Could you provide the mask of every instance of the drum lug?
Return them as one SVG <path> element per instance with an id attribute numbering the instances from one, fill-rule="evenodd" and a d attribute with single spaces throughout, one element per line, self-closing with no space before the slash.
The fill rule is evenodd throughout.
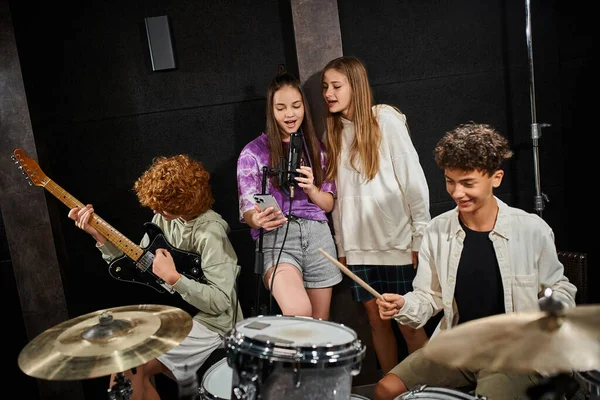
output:
<path id="1" fill-rule="evenodd" d="M 304 355 L 301 349 L 297 349 L 296 353 L 293 356 L 294 364 L 295 364 L 293 369 L 294 375 L 293 377 L 294 387 L 299 388 L 301 385 L 301 376 L 299 366 L 302 361 L 303 361 L 304 357 Z"/>
<path id="2" fill-rule="evenodd" d="M 299 388 L 301 385 L 301 376 L 300 371 L 299 369 L 295 367 L 293 370 L 294 374 L 293 378 L 294 386 L 295 388 Z"/>
<path id="3" fill-rule="evenodd" d="M 255 383 L 258 378 L 258 374 L 250 374 L 246 372 L 242 372 L 240 377 L 240 381 L 238 385 L 232 389 L 236 400 L 257 400 L 257 388 Z"/>

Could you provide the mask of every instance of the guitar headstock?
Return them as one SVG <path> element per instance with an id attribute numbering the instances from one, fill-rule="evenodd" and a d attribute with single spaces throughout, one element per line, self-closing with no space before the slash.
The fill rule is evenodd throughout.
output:
<path id="1" fill-rule="evenodd" d="M 49 179 L 40 168 L 38 164 L 33 160 L 26 156 L 25 152 L 21 149 L 16 149 L 11 157 L 15 163 L 21 171 L 26 177 L 29 181 L 30 185 L 42 186 L 42 187 L 46 185 Z"/>

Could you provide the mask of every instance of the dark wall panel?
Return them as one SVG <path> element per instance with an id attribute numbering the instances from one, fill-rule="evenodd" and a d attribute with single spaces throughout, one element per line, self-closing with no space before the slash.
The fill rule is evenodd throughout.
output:
<path id="1" fill-rule="evenodd" d="M 494 1 L 482 2 L 471 0 L 461 3 L 459 8 L 456 2 L 431 1 L 427 2 L 411 2 L 407 1 L 393 2 L 381 1 L 367 2 L 351 1 L 338 1 L 344 50 L 345 55 L 356 55 L 363 58 L 368 64 L 372 82 L 376 84 L 434 78 L 438 76 L 470 74 L 487 70 L 501 68 L 503 60 L 502 53 L 502 9 L 499 2 Z"/>
<path id="2" fill-rule="evenodd" d="M 23 53 L 24 74 L 30 90 L 38 84 L 49 88 L 51 93 L 37 93 L 36 97 L 47 98 L 53 102 L 40 110 L 52 115 L 57 112 L 63 119 L 86 120 L 228 103 L 246 101 L 249 96 L 258 97 L 264 96 L 266 84 L 274 73 L 277 64 L 285 61 L 277 0 L 267 2 L 237 1 L 204 2 L 190 1 L 110 2 L 91 2 L 74 7 L 49 4 L 36 7 L 39 13 L 32 13 L 27 1 L 15 3 L 13 12 L 19 21 L 16 27 L 21 48 L 37 47 L 39 51 Z M 152 72 L 143 18 L 158 15 L 169 15 L 177 64 L 177 70 Z M 32 35 L 35 28 L 44 32 L 44 36 Z M 27 18 L 21 18 L 20 14 L 28 14 Z"/>
<path id="3" fill-rule="evenodd" d="M 568 225 L 569 250 L 589 253 L 589 281 L 593 283 L 590 287 L 595 287 L 600 281 L 600 269 L 592 267 L 598 263 L 598 253 L 594 235 L 583 234 L 589 230 L 591 214 L 595 213 L 596 201 L 590 194 L 593 183 L 589 178 L 593 171 L 593 161 L 596 156 L 596 148 L 591 144 L 596 132 L 596 123 L 592 117 L 597 111 L 597 102 L 588 99 L 594 99 L 597 94 L 595 82 L 596 69 L 591 58 L 597 47 L 596 40 L 591 39 L 597 25 L 595 14 L 585 7 L 578 7 L 568 2 L 558 2 L 559 26 L 559 40 L 558 45 L 561 62 L 561 74 L 559 83 L 562 105 L 561 114 L 564 120 L 564 126 L 570 128 L 564 132 L 563 151 L 567 159 L 565 174 L 568 178 L 565 184 L 566 198 L 570 199 L 571 206 L 563 209 Z M 595 303 L 600 303 L 600 291 L 590 290 L 590 300 Z"/>

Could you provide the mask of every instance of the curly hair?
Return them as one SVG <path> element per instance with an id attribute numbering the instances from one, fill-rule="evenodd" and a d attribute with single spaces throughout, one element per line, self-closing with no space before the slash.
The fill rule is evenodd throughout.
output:
<path id="1" fill-rule="evenodd" d="M 154 157 L 152 164 L 136 181 L 133 188 L 137 195 L 140 204 L 156 211 L 165 211 L 175 215 L 197 216 L 210 209 L 214 203 L 211 187 L 209 183 L 210 175 L 201 162 L 197 161 L 186 155 L 178 155 L 171 157 Z"/>
<path id="2" fill-rule="evenodd" d="M 512 157 L 513 153 L 509 147 L 508 140 L 492 127 L 486 124 L 469 123 L 458 126 L 445 134 L 435 147 L 434 152 L 435 161 L 440 168 L 453 170 L 457 169 L 466 171 L 479 170 L 490 176 L 501 167 L 502 162 Z"/>

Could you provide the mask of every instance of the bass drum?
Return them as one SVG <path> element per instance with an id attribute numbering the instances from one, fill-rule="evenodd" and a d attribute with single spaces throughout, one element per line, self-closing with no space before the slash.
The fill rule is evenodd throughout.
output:
<path id="1" fill-rule="evenodd" d="M 421 385 L 399 396 L 394 400 L 409 400 L 416 399 L 439 400 L 454 400 L 458 399 L 463 400 L 486 399 L 486 397 L 476 395 L 472 395 L 456 390 L 445 388 L 426 386 L 428 385 Z"/>

